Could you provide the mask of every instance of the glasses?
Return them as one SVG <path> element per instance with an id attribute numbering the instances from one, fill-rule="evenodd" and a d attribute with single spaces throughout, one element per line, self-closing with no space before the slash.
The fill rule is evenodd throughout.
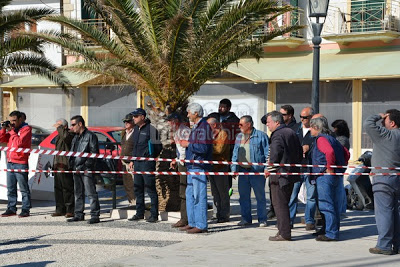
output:
<path id="1" fill-rule="evenodd" d="M 75 123 L 70 125 L 73 127 L 77 125 L 76 123 Z"/>
<path id="2" fill-rule="evenodd" d="M 284 116 L 287 116 L 288 114 L 281 113 L 283 117 Z"/>
<path id="3" fill-rule="evenodd" d="M 301 119 L 309 119 L 311 117 L 309 116 L 300 116 Z"/>

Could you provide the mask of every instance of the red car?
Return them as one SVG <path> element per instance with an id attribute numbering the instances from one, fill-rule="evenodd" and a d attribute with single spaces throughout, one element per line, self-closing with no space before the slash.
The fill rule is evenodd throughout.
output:
<path id="1" fill-rule="evenodd" d="M 98 137 L 100 153 L 103 154 L 110 155 L 111 150 L 113 156 L 119 155 L 120 147 L 121 135 L 121 131 L 125 128 L 120 127 L 96 126 L 94 127 L 86 127 L 91 131 Z M 55 131 L 42 141 L 39 145 L 40 149 L 48 149 L 55 150 L 55 143 L 57 134 L 57 131 Z M 119 145 L 111 144 L 113 143 L 117 143 Z"/>

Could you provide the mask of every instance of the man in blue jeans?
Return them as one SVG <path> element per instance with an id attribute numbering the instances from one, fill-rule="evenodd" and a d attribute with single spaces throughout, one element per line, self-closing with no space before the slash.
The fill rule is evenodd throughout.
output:
<path id="1" fill-rule="evenodd" d="M 2 128 L 0 131 L 0 142 L 8 143 L 8 148 L 31 148 L 32 129 L 28 124 L 24 122 L 21 112 L 17 111 L 12 111 L 9 116 L 9 121 L 1 122 Z M 7 180 L 8 202 L 7 210 L 0 216 L 5 217 L 16 215 L 17 210 L 16 206 L 17 202 L 17 183 L 18 183 L 22 197 L 22 210 L 18 217 L 26 217 L 30 216 L 31 198 L 28 182 L 28 172 L 7 172 Z M 28 170 L 28 165 L 29 153 L 15 152 L 7 151 L 7 169 L 24 170 Z"/>
<path id="2" fill-rule="evenodd" d="M 374 169 L 373 171 L 377 173 L 394 173 L 391 175 L 377 175 L 373 177 L 372 187 L 374 195 L 374 208 L 378 233 L 378 240 L 375 247 L 369 249 L 369 253 L 376 254 L 390 255 L 400 253 L 400 176 L 396 175 L 397 170 L 386 170 Z M 396 109 L 386 110 L 385 114 L 380 114 L 371 116 L 364 122 L 364 126 L 367 133 L 373 141 L 373 151 L 371 163 L 373 167 L 400 167 L 400 111 Z M 377 121 L 381 121 L 381 125 L 377 125 Z"/>
<path id="3" fill-rule="evenodd" d="M 207 176 L 203 174 L 199 175 L 187 175 L 186 201 L 188 221 L 188 225 L 180 228 L 180 230 L 193 234 L 207 232 L 208 227 L 207 220 Z M 186 160 L 211 160 L 212 156 L 213 136 L 212 131 L 207 121 L 203 116 L 204 112 L 202 106 L 197 103 L 192 103 L 187 107 L 188 117 L 193 124 L 192 130 L 189 137 L 188 141 L 181 140 L 181 145 L 186 148 Z M 186 163 L 188 173 L 189 172 L 205 172 L 210 170 L 211 168 L 210 164 L 194 163 Z"/>
<path id="4" fill-rule="evenodd" d="M 305 209 L 305 214 L 306 230 L 308 231 L 315 230 L 315 220 L 314 218 L 316 210 L 316 189 L 315 185 L 310 183 L 310 175 L 301 175 L 301 181 L 295 183 L 293 189 L 289 204 L 291 228 L 293 228 L 294 222 L 296 217 L 298 197 L 299 192 L 301 187 L 303 183 L 305 184 L 307 193 L 307 197 Z M 311 156 L 310 149 L 314 141 L 314 137 L 311 136 L 310 131 L 310 121 L 315 112 L 311 107 L 307 107 L 302 110 L 300 114 L 301 124 L 299 128 L 295 131 L 298 138 L 301 144 L 303 151 L 303 155 L 302 159 L 301 164 L 310 164 L 311 160 Z M 309 168 L 305 167 L 300 169 L 301 173 L 309 172 Z"/>
<path id="5" fill-rule="evenodd" d="M 251 116 L 246 115 L 241 117 L 239 123 L 239 127 L 241 131 L 236 138 L 232 159 L 233 162 L 242 162 L 265 163 L 267 162 L 268 152 L 269 147 L 268 142 L 268 136 L 263 132 L 255 129 L 253 125 L 253 121 Z M 239 175 L 238 188 L 240 196 L 239 200 L 241 211 L 241 216 L 242 218 L 238 225 L 240 226 L 244 226 L 252 224 L 251 205 L 251 189 L 253 189 L 257 202 L 257 213 L 259 225 L 261 227 L 267 227 L 267 216 L 266 205 L 265 188 L 266 180 L 263 175 Z M 264 172 L 265 166 L 259 165 L 261 166 L 254 165 L 250 166 L 244 165 L 232 165 L 232 171 L 237 172 Z"/>

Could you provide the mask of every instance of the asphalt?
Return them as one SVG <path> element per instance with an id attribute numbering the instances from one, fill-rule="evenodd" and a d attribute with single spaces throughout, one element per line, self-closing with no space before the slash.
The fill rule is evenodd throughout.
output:
<path id="1" fill-rule="evenodd" d="M 144 222 L 130 222 L 126 220 L 112 220 L 109 215 L 111 207 L 110 191 L 104 190 L 100 192 L 102 210 L 101 223 L 89 226 L 86 222 L 66 223 L 65 218 L 49 216 L 54 210 L 54 201 L 34 201 L 31 216 L 27 218 L 19 218 L 15 216 L 7 218 L 0 218 L 0 266 L 154 266 L 303 266 L 399 266 L 400 255 L 386 256 L 369 254 L 368 249 L 376 244 L 377 234 L 373 211 L 348 211 L 342 222 L 340 242 L 316 242 L 310 231 L 306 231 L 298 218 L 292 233 L 293 242 L 270 242 L 267 237 L 276 235 L 275 220 L 269 221 L 268 227 L 257 227 L 255 202 L 253 202 L 254 225 L 244 228 L 236 225 L 240 218 L 237 189 L 232 198 L 232 211 L 231 222 L 222 224 L 209 223 L 209 233 L 194 235 L 187 234 L 171 227 L 172 223 L 176 221 L 177 213 L 170 213 L 171 221 L 152 224 Z M 118 208 L 128 205 L 121 188 L 118 191 Z M 6 208 L 6 204 L 0 203 L 1 214 Z M 304 206 L 300 205 L 299 217 Z"/>

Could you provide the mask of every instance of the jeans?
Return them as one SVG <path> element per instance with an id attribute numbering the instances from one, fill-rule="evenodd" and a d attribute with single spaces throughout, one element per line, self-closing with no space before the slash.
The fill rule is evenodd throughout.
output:
<path id="1" fill-rule="evenodd" d="M 91 212 L 90 213 L 92 218 L 99 218 L 100 214 L 100 206 L 98 196 L 95 185 L 95 179 L 93 175 L 89 174 L 74 174 L 73 177 L 74 181 L 75 203 L 75 217 L 80 218 L 84 218 L 85 200 L 85 191 L 90 201 L 90 208 Z"/>
<path id="2" fill-rule="evenodd" d="M 305 209 L 305 220 L 306 224 L 315 224 L 315 220 L 314 218 L 316 210 L 316 189 L 315 185 L 310 184 L 309 179 L 309 175 L 301 175 L 302 181 L 295 183 L 293 189 L 289 203 L 290 217 L 291 224 L 293 225 L 296 217 L 297 208 L 298 204 L 298 195 L 301 187 L 304 182 L 306 186 L 307 195 L 307 199 Z"/>
<path id="3" fill-rule="evenodd" d="M 16 212 L 17 210 L 16 206 L 17 202 L 17 182 L 22 196 L 22 210 L 29 212 L 31 207 L 31 196 L 29 187 L 28 182 L 28 172 L 7 172 L 7 188 L 8 204 L 7 209 Z M 28 164 L 20 164 L 9 162 L 8 161 L 7 166 L 8 169 L 28 169 Z"/>
<path id="4" fill-rule="evenodd" d="M 373 179 L 374 207 L 377 228 L 378 230 L 378 239 L 376 247 L 383 250 L 391 250 L 392 246 L 397 251 L 400 247 L 400 176 L 375 176 Z"/>
<path id="5" fill-rule="evenodd" d="M 186 200 L 188 223 L 189 226 L 199 228 L 197 229 L 205 230 L 208 228 L 207 219 L 207 179 L 206 175 L 188 175 L 187 177 Z M 199 168 L 188 168 L 188 172 L 204 172 L 204 170 Z"/>
<path id="6" fill-rule="evenodd" d="M 136 196 L 136 215 L 143 218 L 145 211 L 145 200 L 144 195 L 146 191 L 150 198 L 151 204 L 150 212 L 152 218 L 158 218 L 158 195 L 156 190 L 155 179 L 155 175 L 134 174 L 134 192 Z M 155 171 L 155 162 L 135 161 L 134 165 L 135 171 Z"/>
<path id="7" fill-rule="evenodd" d="M 347 199 L 345 190 L 344 185 L 344 180 L 342 176 L 338 177 L 339 181 L 339 185 L 337 189 L 337 204 L 339 208 L 341 214 L 345 214 L 346 213 L 347 205 Z"/>
<path id="8" fill-rule="evenodd" d="M 319 176 L 316 181 L 317 187 L 318 200 L 320 212 L 324 215 L 325 221 L 325 236 L 332 239 L 338 239 L 339 235 L 340 221 L 340 216 L 341 212 L 338 205 L 338 197 L 337 193 L 340 180 L 338 176 L 330 175 L 325 175 L 323 176 Z"/>
<path id="9" fill-rule="evenodd" d="M 241 215 L 242 219 L 249 223 L 253 222 L 252 221 L 251 208 L 251 189 L 252 187 L 257 201 L 257 210 L 258 222 L 267 222 L 266 200 L 265 193 L 265 188 L 266 180 L 264 176 L 244 175 L 240 175 L 238 183 L 238 189 L 240 197 L 239 200 L 241 211 Z M 246 169 L 240 168 L 240 172 L 250 172 Z"/>

